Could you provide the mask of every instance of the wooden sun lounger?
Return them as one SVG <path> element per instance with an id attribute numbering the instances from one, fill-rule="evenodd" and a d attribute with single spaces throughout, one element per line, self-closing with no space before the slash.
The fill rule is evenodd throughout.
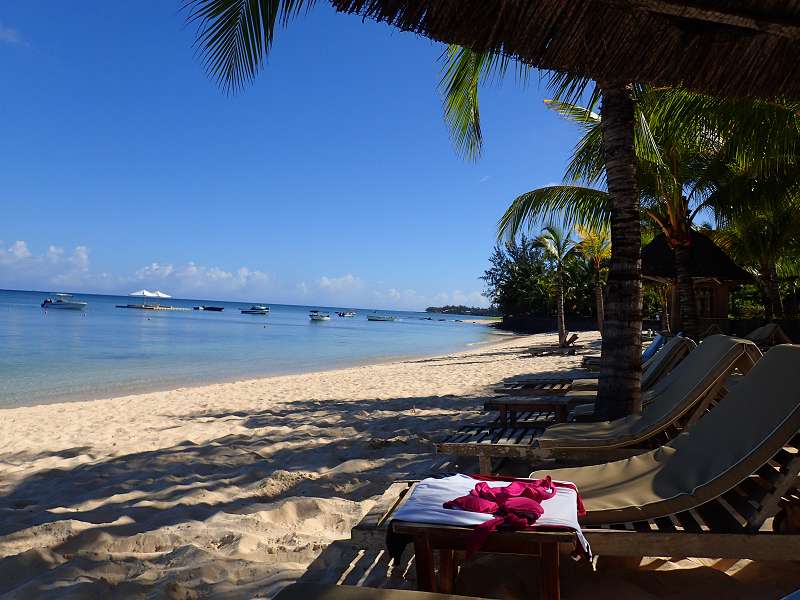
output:
<path id="1" fill-rule="evenodd" d="M 522 377 L 509 382 L 493 390 L 497 393 L 505 395 L 523 395 L 527 396 L 550 395 L 563 395 L 574 390 L 588 391 L 597 390 L 598 380 L 594 378 L 577 377 L 573 378 Z M 697 345 L 687 337 L 675 337 L 666 343 L 659 352 L 643 364 L 642 390 L 645 391 L 653 387 L 660 379 L 666 375 L 690 353 Z"/>
<path id="2" fill-rule="evenodd" d="M 768 323 L 748 333 L 745 338 L 754 342 L 763 350 L 765 350 L 779 344 L 791 344 L 792 341 L 780 326 L 775 323 Z"/>
<path id="3" fill-rule="evenodd" d="M 491 425 L 502 427 L 515 427 L 522 424 L 535 427 L 555 423 L 566 422 L 569 413 L 578 405 L 593 402 L 596 396 L 594 392 L 569 392 L 565 395 L 561 396 L 539 397 L 535 396 L 525 397 L 521 396 L 492 398 L 484 402 L 484 411 L 498 411 L 499 415 L 496 421 Z M 531 422 L 530 417 L 519 420 L 521 413 L 536 413 L 536 419 Z M 545 420 L 545 414 L 550 420 Z"/>
<path id="4" fill-rule="evenodd" d="M 581 520 L 582 530 L 595 555 L 628 556 L 677 556 L 766 560 L 792 560 L 800 556 L 800 532 L 769 531 L 768 522 L 781 523 L 789 503 L 800 503 L 800 391 L 783 383 L 800 367 L 800 346 L 781 346 L 770 351 L 730 393 L 730 398 L 689 432 L 662 447 L 631 459 L 597 466 L 538 471 L 531 474 L 532 479 L 548 475 L 558 480 L 575 482 L 588 512 Z M 439 584 L 449 590 L 457 573 L 457 554 L 472 529 L 392 521 L 392 514 L 411 497 L 412 482 L 396 484 L 353 531 L 353 540 L 385 539 L 388 528 L 413 537 L 420 586 L 435 590 L 437 583 L 433 569 L 433 552 L 440 552 Z M 542 531 L 495 531 L 482 551 L 501 553 L 528 553 L 542 557 L 541 586 L 548 599 L 558 598 L 558 545 L 574 546 L 574 537 L 548 539 Z"/>
<path id="5" fill-rule="evenodd" d="M 555 459 L 579 463 L 597 463 L 628 457 L 665 444 L 713 408 L 727 393 L 728 378 L 735 369 L 745 374 L 761 355 L 754 343 L 716 335 L 697 348 L 697 362 L 683 362 L 651 391 L 645 411 L 638 419 L 606 423 L 612 433 L 606 434 L 601 424 L 584 423 L 549 426 L 578 402 L 566 402 L 567 406 L 559 407 L 552 397 L 524 400 L 516 407 L 514 422 L 499 419 L 493 422 L 465 425 L 436 445 L 436 452 L 478 457 L 481 473 L 492 473 L 492 459 L 512 458 L 534 460 Z M 512 411 L 508 400 L 497 406 L 508 414 Z M 713 358 L 713 363 L 705 370 L 704 358 Z M 569 431 L 563 444 L 558 436 Z M 596 432 L 602 437 L 598 440 L 593 438 Z"/>
<path id="6" fill-rule="evenodd" d="M 797 489 L 800 466 L 800 436 L 797 436 L 763 468 L 725 494 L 690 510 L 653 519 L 584 527 L 582 531 L 596 556 L 669 556 L 763 560 L 786 560 L 800 556 L 800 534 L 775 533 L 767 521 L 778 513 L 782 499 L 793 496 L 800 499 Z M 459 527 L 393 522 L 392 515 L 410 495 L 414 482 L 400 482 L 392 485 L 382 499 L 352 531 L 352 541 L 359 546 L 378 547 L 385 543 L 388 528 L 413 538 L 419 589 L 447 591 L 452 589 L 464 540 L 473 530 Z M 559 552 L 572 552 L 578 543 L 571 532 L 500 531 L 491 534 L 483 550 L 487 552 L 539 556 L 541 561 L 541 598 L 559 599 Z M 437 574 L 433 570 L 436 551 L 442 566 Z"/>

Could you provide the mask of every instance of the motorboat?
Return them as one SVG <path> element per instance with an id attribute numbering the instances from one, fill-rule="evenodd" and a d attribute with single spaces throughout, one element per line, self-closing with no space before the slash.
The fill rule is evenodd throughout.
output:
<path id="1" fill-rule="evenodd" d="M 56 309 L 85 310 L 88 304 L 87 302 L 74 300 L 71 294 L 59 293 L 55 295 L 55 299 L 48 297 L 41 303 L 41 307 L 45 309 Z"/>
<path id="2" fill-rule="evenodd" d="M 224 311 L 224 307 L 212 306 L 205 305 L 202 305 L 193 307 L 194 309 L 195 310 L 209 311 L 216 312 L 220 312 Z"/>
<path id="3" fill-rule="evenodd" d="M 243 314 L 264 315 L 269 314 L 270 310 L 269 306 L 261 305 L 253 305 L 248 309 L 242 309 L 239 311 Z"/>
<path id="4" fill-rule="evenodd" d="M 367 316 L 367 320 L 372 321 L 396 321 L 397 317 L 390 315 L 375 314 L 371 314 Z"/>
<path id="5" fill-rule="evenodd" d="M 351 318 L 356 316 L 356 313 L 353 311 L 344 311 L 340 312 L 337 312 L 337 315 L 342 318 Z"/>
<path id="6" fill-rule="evenodd" d="M 317 310 L 313 310 L 309 312 L 309 316 L 310 320 L 315 321 L 328 321 L 332 318 L 329 313 L 323 313 Z"/>

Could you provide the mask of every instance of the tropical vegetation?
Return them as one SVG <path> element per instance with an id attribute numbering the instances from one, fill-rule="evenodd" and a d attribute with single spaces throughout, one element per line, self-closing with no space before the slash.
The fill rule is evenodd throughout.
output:
<path id="1" fill-rule="evenodd" d="M 577 264 L 568 255 L 584 256 L 594 294 L 594 306 L 604 338 L 596 415 L 612 418 L 640 408 L 640 343 L 643 299 L 639 252 L 644 234 L 663 233 L 674 253 L 681 329 L 696 335 L 698 326 L 690 261 L 691 232 L 705 217 L 714 221 L 713 238 L 754 275 L 766 317 L 779 317 L 787 311 L 781 295 L 794 292 L 798 247 L 796 211 L 800 106 L 784 101 L 723 101 L 682 90 L 635 85 L 619 81 L 597 81 L 556 73 L 547 78 L 554 97 L 549 106 L 581 127 L 581 136 L 560 185 L 532 190 L 515 198 L 501 220 L 499 234 L 507 243 L 495 250 L 486 290 L 504 309 L 520 312 L 525 305 L 545 306 L 543 292 L 552 292 L 562 340 L 568 288 L 566 272 Z M 186 0 L 189 20 L 198 25 L 197 46 L 208 72 L 228 92 L 238 90 L 258 74 L 272 45 L 276 28 L 314 3 L 310 0 Z M 479 157 L 483 140 L 478 92 L 482 83 L 513 71 L 521 82 L 530 78 L 530 69 L 505 57 L 452 46 L 445 51 L 443 75 L 444 113 L 458 151 L 469 158 Z M 608 233 L 611 241 L 601 249 L 591 249 L 585 235 L 575 247 L 560 246 L 545 228 L 542 239 L 514 238 L 526 230 L 535 238 L 539 227 L 560 221 L 568 231 L 577 224 Z M 493 273 L 497 262 L 509 267 L 508 273 Z M 550 286 L 535 277 L 550 273 Z M 667 295 L 663 290 L 658 295 L 663 305 Z M 522 273 L 534 279 L 525 284 Z"/>

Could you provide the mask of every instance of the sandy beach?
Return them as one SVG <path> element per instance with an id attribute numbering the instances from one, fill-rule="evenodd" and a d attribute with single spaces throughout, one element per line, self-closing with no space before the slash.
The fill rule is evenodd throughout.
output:
<path id="1" fill-rule="evenodd" d="M 359 582 L 357 572 L 347 572 L 355 551 L 346 544 L 351 530 L 393 480 L 422 477 L 446 458 L 434 455 L 432 441 L 467 418 L 475 418 L 492 385 L 522 373 L 576 370 L 579 357 L 532 358 L 524 349 L 555 336 L 500 337 L 498 342 L 450 355 L 315 373 L 235 382 L 96 401 L 36 406 L 0 411 L 0 598 L 268 598 L 305 573 L 311 580 Z M 565 575 L 564 598 L 585 597 L 589 590 L 613 590 L 617 598 L 700 597 L 715 589 L 733 598 L 776 598 L 800 585 L 791 563 L 766 567 L 741 561 L 650 561 L 640 569 L 628 563 L 592 572 L 589 565 L 564 566 L 582 572 L 581 577 Z M 520 574 L 502 581 L 484 575 L 492 564 L 481 558 L 466 572 L 463 583 L 494 597 L 525 597 L 532 585 Z M 390 584 L 375 572 L 359 583 L 413 587 L 412 573 L 395 574 Z M 473 465 L 450 463 L 447 468 L 475 469 Z M 588 333 L 581 340 L 597 340 Z"/>

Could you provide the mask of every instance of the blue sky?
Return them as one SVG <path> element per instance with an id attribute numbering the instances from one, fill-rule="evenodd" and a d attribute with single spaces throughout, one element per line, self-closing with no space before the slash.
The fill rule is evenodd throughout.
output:
<path id="1" fill-rule="evenodd" d="M 535 81 L 525 91 L 510 81 L 483 90 L 481 102 L 486 146 L 482 159 L 470 163 L 455 155 L 444 124 L 438 92 L 442 45 L 351 16 L 337 15 L 324 3 L 278 34 L 270 61 L 253 86 L 230 98 L 207 78 L 193 50 L 194 28 L 185 25 L 180 0 L 143 0 L 123 3 L 92 0 L 80 4 L 31 0 L 0 5 L 0 112 L 3 122 L 0 138 L 0 287 L 115 293 L 151 286 L 185 297 L 415 309 L 442 303 L 484 304 L 479 280 L 494 242 L 496 221 L 517 194 L 559 180 L 578 132 L 542 105 L 547 91 Z"/>

